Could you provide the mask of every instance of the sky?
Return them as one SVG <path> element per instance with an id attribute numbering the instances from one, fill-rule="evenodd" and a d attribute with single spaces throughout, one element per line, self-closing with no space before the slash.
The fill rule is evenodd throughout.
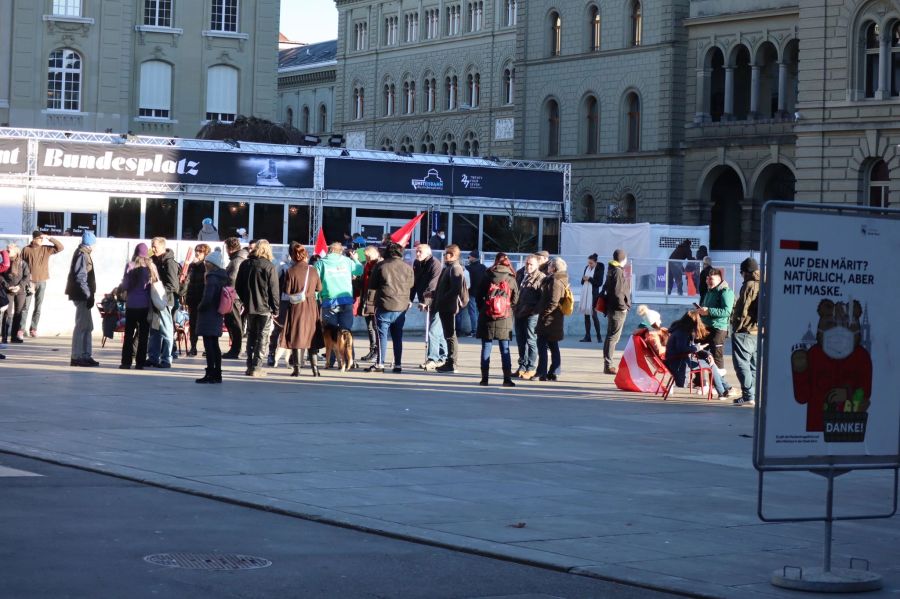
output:
<path id="1" fill-rule="evenodd" d="M 333 0 L 281 0 L 281 18 L 280 31 L 293 41 L 313 43 L 337 38 L 337 28 L 338 14 Z"/>

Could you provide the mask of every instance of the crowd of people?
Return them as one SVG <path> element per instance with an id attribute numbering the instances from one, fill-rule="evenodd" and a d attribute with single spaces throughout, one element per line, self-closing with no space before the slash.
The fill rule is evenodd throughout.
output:
<path id="1" fill-rule="evenodd" d="M 324 256 L 310 255 L 304 246 L 293 242 L 278 266 L 269 241 L 229 237 L 223 250 L 198 242 L 189 261 L 180 265 L 163 237 L 137 244 L 112 297 L 124 304 L 124 338 L 119 369 L 169 368 L 178 356 L 175 328 L 185 331 L 186 357 L 198 356 L 200 339 L 207 368 L 197 384 L 222 383 L 222 361 L 246 358 L 246 376 L 263 377 L 284 359 L 295 377 L 308 362 L 312 376 L 319 376 L 319 359 L 347 370 L 369 361 L 368 371 L 402 373 L 404 328 L 409 310 L 422 310 L 426 329 L 425 371 L 454 374 L 460 370 L 458 338 L 464 325 L 481 343 L 481 385 L 489 385 L 491 358 L 495 342 L 499 349 L 503 386 L 514 387 L 516 380 L 558 381 L 562 376 L 563 358 L 559 345 L 565 336 L 565 319 L 576 310 L 566 260 L 541 251 L 528 256 L 517 271 L 507 254 L 499 251 L 490 266 L 481 263 L 478 251 L 469 252 L 464 264 L 460 247 L 447 244 L 439 260 L 429 244 L 417 244 L 411 266 L 404 260 L 404 247 L 389 241 L 352 250 L 339 243 L 330 244 Z M 680 387 L 699 366 L 709 368 L 718 397 L 740 404 L 752 403 L 754 391 L 759 273 L 755 260 L 749 258 L 740 265 L 744 282 L 737 300 L 722 271 L 709 265 L 702 273 L 702 300 L 669 327 L 664 327 L 658 313 L 641 305 L 642 328 L 636 332 L 663 361 Z M 578 314 L 584 317 L 585 336 L 579 341 L 603 343 L 603 373 L 616 375 L 615 349 L 632 306 L 626 252 L 618 248 L 606 265 L 593 253 L 582 270 Z M 60 242 L 35 231 L 32 244 L 21 251 L 12 243 L 0 256 L 0 308 L 3 312 L 3 342 L 22 343 L 26 332 L 35 338 L 48 274 L 49 257 L 62 249 Z M 76 308 L 70 364 L 75 367 L 98 367 L 92 351 L 93 312 L 97 293 L 92 254 L 97 238 L 85 231 L 71 261 L 65 292 Z M 369 351 L 357 361 L 350 332 L 356 316 L 366 321 Z M 731 330 L 733 364 L 742 390 L 739 394 L 727 381 L 723 349 Z M 223 332 L 228 332 L 229 347 L 224 353 L 219 349 Z M 23 322 L 31 301 L 35 304 L 30 323 Z M 517 367 L 514 371 L 511 342 L 516 341 Z M 690 241 L 683 242 L 679 251 L 690 253 Z M 606 318 L 605 336 L 601 334 L 600 315 Z"/>

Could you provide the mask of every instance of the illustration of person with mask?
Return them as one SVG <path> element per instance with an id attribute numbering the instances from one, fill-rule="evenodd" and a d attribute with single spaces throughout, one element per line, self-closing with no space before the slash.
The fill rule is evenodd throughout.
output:
<path id="1" fill-rule="evenodd" d="M 861 435 L 829 439 L 826 424 L 833 430 L 847 428 L 847 423 L 864 421 L 866 416 L 851 416 L 865 414 L 869 408 L 872 388 L 872 364 L 869 352 L 863 344 L 860 323 L 862 307 L 859 301 L 837 302 L 822 298 L 817 309 L 819 317 L 815 344 L 807 349 L 802 347 L 795 349 L 791 355 L 794 395 L 796 403 L 807 405 L 806 432 L 826 432 L 826 441 L 862 441 Z M 864 436 L 864 423 L 861 428 L 858 424 L 851 426 L 857 433 L 861 430 Z"/>

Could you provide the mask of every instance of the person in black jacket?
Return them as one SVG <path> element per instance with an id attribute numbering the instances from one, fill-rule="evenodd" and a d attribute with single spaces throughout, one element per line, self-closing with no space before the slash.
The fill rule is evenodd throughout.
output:
<path id="1" fill-rule="evenodd" d="M 468 263 L 465 267 L 469 275 L 469 300 L 468 305 L 464 308 L 468 313 L 470 324 L 470 336 L 475 337 L 477 333 L 478 309 L 475 298 L 475 294 L 480 287 L 481 282 L 485 275 L 487 268 L 480 260 L 480 253 L 476 250 L 469 252 Z"/>
<path id="2" fill-rule="evenodd" d="M 403 247 L 391 242 L 385 250 L 386 257 L 373 268 L 368 282 L 366 302 L 373 307 L 379 335 L 378 339 L 376 363 L 368 369 L 373 372 L 383 372 L 386 359 L 388 335 L 392 338 L 394 360 L 393 373 L 402 373 L 402 343 L 406 312 L 410 305 L 409 294 L 414 284 L 414 274 L 412 269 L 403 259 Z"/>
<path id="3" fill-rule="evenodd" d="M 207 366 L 204 377 L 194 380 L 200 384 L 218 384 L 222 382 L 222 354 L 219 342 L 222 333 L 224 318 L 218 311 L 223 287 L 228 286 L 230 281 L 224 268 L 224 258 L 220 249 L 215 249 L 207 258 L 204 263 L 207 270 L 203 296 L 198 306 L 198 319 L 195 325 L 198 333 L 202 337 L 206 356 Z"/>
<path id="4" fill-rule="evenodd" d="M 608 323 L 607 336 L 604 345 L 604 374 L 616 374 L 617 368 L 613 363 L 615 347 L 620 338 L 631 302 L 630 284 L 624 270 L 627 260 L 626 252 L 621 249 L 616 249 L 613 255 L 613 260 L 609 262 L 606 280 L 604 284 L 603 293 L 606 300 L 606 315 Z"/>
<path id="5" fill-rule="evenodd" d="M 455 318 L 460 309 L 468 304 L 468 290 L 465 283 L 464 269 L 459 262 L 460 252 L 460 247 L 452 243 L 444 250 L 444 267 L 440 275 L 432 302 L 432 307 L 438 313 L 447 347 L 447 358 L 444 364 L 435 368 L 437 372 L 455 373 L 458 362 L 458 341 L 456 333 Z"/>
<path id="6" fill-rule="evenodd" d="M 31 282 L 31 273 L 28 263 L 23 259 L 19 247 L 14 243 L 9 243 L 6 248 L 11 262 L 9 269 L 0 275 L 4 280 L 4 284 L 9 301 L 8 310 L 3 314 L 2 331 L 2 342 L 7 343 L 8 338 L 14 343 L 24 343 L 23 319 L 26 303 L 27 291 Z"/>
<path id="7" fill-rule="evenodd" d="M 65 293 L 73 303 L 75 307 L 75 324 L 72 336 L 72 345 L 70 365 L 78 367 L 96 367 L 100 364 L 92 358 L 92 341 L 91 334 L 93 327 L 92 310 L 94 306 L 94 297 L 96 290 L 96 283 L 92 258 L 92 247 L 96 242 L 96 238 L 92 232 L 86 230 L 82 235 L 82 241 L 74 253 L 68 275 Z"/>
<path id="8" fill-rule="evenodd" d="M 247 376 L 262 377 L 266 375 L 262 367 L 263 352 L 268 348 L 272 327 L 272 318 L 278 316 L 280 297 L 278 282 L 271 246 L 266 239 L 257 240 L 255 248 L 248 259 L 241 264 L 237 276 L 235 289 L 247 313 Z"/>
<path id="9" fill-rule="evenodd" d="M 413 263 L 414 279 L 414 286 L 410 294 L 410 302 L 418 301 L 420 310 L 428 310 L 428 349 L 425 362 L 420 366 L 429 372 L 445 361 L 447 354 L 447 348 L 440 319 L 436 311 L 431 309 L 432 297 L 436 288 L 442 269 L 441 262 L 433 256 L 431 247 L 426 244 L 418 244 L 415 250 L 415 259 Z"/>
<path id="10" fill-rule="evenodd" d="M 509 345 L 513 332 L 513 317 L 519 294 L 514 270 L 505 252 L 498 252 L 491 268 L 487 269 L 477 288 L 473 288 L 479 311 L 477 333 L 482 342 L 481 363 L 481 380 L 479 384 L 483 386 L 488 385 L 490 362 L 493 341 L 497 340 L 499 344 L 503 376 L 503 386 L 513 388 L 511 360 Z M 505 314 L 489 314 L 488 304 L 494 294 L 508 304 Z M 497 299 L 492 301 L 502 301 Z"/>
<path id="11" fill-rule="evenodd" d="M 242 304 L 237 297 L 233 303 L 231 314 L 225 315 L 224 324 L 229 334 L 231 344 L 229 350 L 221 357 L 225 359 L 238 359 L 241 349 L 243 336 L 245 332 L 245 323 L 242 314 Z M 241 264 L 248 258 L 248 251 L 241 248 L 241 241 L 236 237 L 229 237 L 224 242 L 229 261 L 225 271 L 229 278 L 228 286 L 235 287 L 238 271 Z"/>
<path id="12" fill-rule="evenodd" d="M 594 307 L 599 296 L 604 277 L 604 266 L 598 262 L 598 255 L 595 253 L 589 256 L 581 279 L 582 289 L 580 300 L 580 310 L 584 317 L 585 336 L 579 342 L 591 342 L 591 321 L 593 323 L 598 343 L 602 343 L 599 317 Z"/>
<path id="13" fill-rule="evenodd" d="M 156 268 L 160 281 L 166 290 L 167 308 L 156 312 L 149 336 L 147 359 L 145 366 L 160 368 L 170 368 L 173 355 L 174 325 L 172 312 L 176 295 L 179 288 L 179 268 L 172 250 L 166 248 L 167 240 L 162 237 L 156 237 L 151 240 L 151 258 Z"/>
<path id="14" fill-rule="evenodd" d="M 671 294 L 673 286 L 677 287 L 677 291 L 678 295 L 683 295 L 683 279 L 685 268 L 685 261 L 693 260 L 691 249 L 691 239 L 685 239 L 676 247 L 670 255 L 668 265 L 668 271 L 667 294 Z"/>
<path id="15" fill-rule="evenodd" d="M 198 336 L 194 326 L 198 316 L 197 312 L 198 306 L 203 296 L 203 288 L 205 284 L 206 267 L 203 262 L 212 249 L 208 244 L 202 243 L 195 246 L 194 251 L 194 261 L 189 265 L 187 276 L 187 287 L 184 297 L 184 304 L 188 310 L 190 326 L 189 331 L 190 346 L 187 352 L 187 356 L 197 356 L 197 342 Z"/>

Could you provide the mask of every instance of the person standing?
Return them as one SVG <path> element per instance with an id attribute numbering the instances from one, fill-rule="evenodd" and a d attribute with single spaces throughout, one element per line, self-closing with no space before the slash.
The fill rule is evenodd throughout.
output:
<path id="1" fill-rule="evenodd" d="M 414 270 L 403 260 L 404 248 L 397 243 L 391 243 L 387 246 L 385 259 L 373 269 L 367 292 L 367 302 L 373 306 L 379 335 L 377 362 L 368 369 L 372 372 L 384 372 L 386 360 L 388 335 L 391 337 L 394 361 L 392 372 L 399 374 L 402 370 L 403 331 L 407 311 L 410 305 L 410 293 L 414 286 Z"/>
<path id="2" fill-rule="evenodd" d="M 677 287 L 677 291 L 678 295 L 683 295 L 683 283 L 685 260 L 692 260 L 691 243 L 691 239 L 685 239 L 677 246 L 669 256 L 668 269 L 667 296 L 671 294 L 673 286 Z"/>
<path id="3" fill-rule="evenodd" d="M 149 247 L 144 243 L 138 243 L 131 260 L 127 266 L 120 286 L 126 293 L 126 314 L 125 331 L 120 369 L 130 369 L 134 359 L 135 369 L 142 370 L 145 366 L 150 326 L 150 312 L 153 308 L 150 295 L 150 286 L 158 280 L 157 269 L 149 257 Z"/>
<path id="4" fill-rule="evenodd" d="M 198 241 L 212 241 L 216 242 L 220 241 L 219 233 L 215 226 L 214 226 L 212 218 L 207 217 L 202 220 L 202 226 L 197 238 Z M 205 265 L 204 270 L 205 272 Z"/>
<path id="5" fill-rule="evenodd" d="M 477 336 L 477 327 L 479 311 L 475 297 L 488 268 L 480 261 L 480 253 L 476 250 L 469 252 L 468 263 L 465 267 L 469 276 L 469 301 L 465 309 L 468 314 L 470 325 L 471 337 Z"/>
<path id="6" fill-rule="evenodd" d="M 425 362 L 420 366 L 427 371 L 431 371 L 445 362 L 447 354 L 447 347 L 440 318 L 432 305 L 432 300 L 442 271 L 441 262 L 433 256 L 431 247 L 426 244 L 418 244 L 415 250 L 415 259 L 413 263 L 414 279 L 414 286 L 410 295 L 410 302 L 419 301 L 419 310 L 427 310 L 428 342 L 428 349 Z"/>
<path id="7" fill-rule="evenodd" d="M 33 309 L 30 319 L 30 325 L 26 326 L 25 322 L 21 323 L 23 330 L 28 330 L 30 338 L 36 337 L 41 313 L 41 309 L 47 282 L 49 278 L 49 257 L 63 251 L 64 247 L 59 241 L 52 237 L 47 236 L 42 232 L 37 230 L 32 233 L 32 242 L 22 250 L 22 257 L 29 267 L 31 272 L 31 280 L 33 287 L 33 295 L 26 302 L 24 314 L 28 314 L 29 304 L 33 304 Z"/>
<path id="8" fill-rule="evenodd" d="M 368 291 L 371 281 L 372 272 L 383 260 L 381 251 L 374 245 L 365 246 L 364 254 L 366 258 L 361 281 L 358 314 L 365 319 L 369 341 L 369 352 L 361 358 L 361 361 L 377 360 L 378 350 L 378 334 L 375 314 L 376 310 L 374 304 L 370 301 Z"/>
<path id="9" fill-rule="evenodd" d="M 207 365 L 204 377 L 194 380 L 199 384 L 220 384 L 222 380 L 222 354 L 219 340 L 222 334 L 224 318 L 219 312 L 222 290 L 230 281 L 224 267 L 224 256 L 219 248 L 211 252 L 204 262 L 206 273 L 203 295 L 198 306 L 198 318 L 196 325 L 198 335 L 202 337 L 206 358 Z"/>
<path id="10" fill-rule="evenodd" d="M 96 283 L 92 257 L 92 248 L 96 242 L 96 237 L 91 231 L 85 231 L 82 235 L 80 244 L 73 254 L 68 275 L 65 293 L 75 306 L 75 322 L 72 338 L 70 366 L 83 367 L 94 367 L 99 366 L 98 362 L 92 358 L 92 335 L 93 325 L 92 310 L 94 306 L 94 298 L 96 290 Z"/>
<path id="11" fill-rule="evenodd" d="M 755 405 L 755 384 L 757 364 L 758 300 L 760 281 L 759 265 L 754 258 L 750 257 L 741 262 L 740 272 L 744 281 L 731 316 L 732 338 L 732 360 L 741 389 L 742 396 L 734 400 L 735 405 Z"/>
<path id="12" fill-rule="evenodd" d="M 353 310 L 354 299 L 353 286 L 353 277 L 362 275 L 363 267 L 356 258 L 356 254 L 351 252 L 350 257 L 343 255 L 344 247 L 341 243 L 334 243 L 329 246 L 329 253 L 323 258 L 314 264 L 322 283 L 322 290 L 320 294 L 323 324 L 334 329 L 351 331 L 354 317 Z"/>
<path id="13" fill-rule="evenodd" d="M 513 331 L 513 316 L 519 293 L 514 270 L 505 252 L 498 252 L 491 268 L 487 269 L 475 291 L 475 296 L 479 311 L 477 330 L 477 336 L 481 341 L 481 375 L 480 385 L 488 386 L 491 353 L 494 339 L 499 343 L 504 387 L 514 387 L 509 346 Z"/>
<path id="14" fill-rule="evenodd" d="M 557 381 L 561 373 L 561 355 L 558 343 L 564 339 L 564 318 L 560 305 L 565 292 L 569 285 L 567 270 L 567 264 L 562 258 L 556 257 L 550 259 L 547 265 L 547 275 L 543 280 L 541 286 L 541 297 L 537 306 L 538 318 L 536 329 L 537 338 L 538 358 L 537 377 L 542 381 Z M 551 356 L 549 368 L 547 354 L 549 350 Z"/>
<path id="15" fill-rule="evenodd" d="M 468 292 L 465 282 L 464 268 L 459 262 L 461 252 L 459 246 L 451 244 L 444 250 L 444 267 L 439 277 L 431 307 L 438 313 L 443 331 L 443 335 L 447 346 L 447 359 L 444 364 L 435 368 L 436 372 L 451 373 L 457 372 L 458 358 L 458 339 L 456 333 L 455 318 L 460 309 L 468 304 Z"/>
<path id="16" fill-rule="evenodd" d="M 278 315 L 280 295 L 276 271 L 271 246 L 266 239 L 257 240 L 255 248 L 247 260 L 242 263 L 238 272 L 235 288 L 247 314 L 247 376 L 264 377 L 266 372 L 261 368 L 264 354 L 267 350 L 272 327 L 272 318 Z"/>
<path id="17" fill-rule="evenodd" d="M 28 265 L 24 259 L 18 246 L 14 243 L 9 243 L 6 248 L 10 262 L 10 266 L 1 276 L 4 280 L 8 301 L 8 308 L 4 315 L 2 325 L 2 343 L 24 343 L 24 337 L 23 324 L 27 293 L 31 280 L 31 273 Z"/>
<path id="18" fill-rule="evenodd" d="M 242 304 L 239 298 L 235 298 L 231 312 L 224 317 L 224 324 L 229 334 L 230 340 L 230 348 L 222 357 L 226 359 L 238 359 L 240 354 L 244 329 L 242 314 Z M 228 254 L 229 262 L 226 269 L 226 273 L 229 277 L 229 286 L 236 287 L 236 279 L 240 266 L 248 258 L 248 251 L 242 248 L 242 242 L 236 237 L 230 237 L 225 240 L 225 248 Z"/>
<path id="19" fill-rule="evenodd" d="M 434 250 L 444 250 L 446 246 L 446 235 L 443 230 L 435 231 L 429 240 L 429 246 Z"/>
<path id="20" fill-rule="evenodd" d="M 702 267 L 699 276 L 699 284 L 698 289 L 699 297 L 699 301 L 701 305 L 708 289 L 707 280 L 708 275 L 714 267 L 711 259 L 708 255 L 703 258 L 701 263 Z"/>
<path id="21" fill-rule="evenodd" d="M 167 308 L 157 311 L 156 322 L 157 327 L 151 329 L 148 345 L 148 355 L 147 366 L 158 368 L 170 368 L 172 359 L 174 335 L 174 324 L 172 312 L 176 295 L 179 287 L 179 268 L 172 250 L 167 248 L 167 240 L 162 237 L 156 237 L 151 240 L 151 259 L 156 269 L 160 281 L 164 286 L 166 294 Z"/>
<path id="22" fill-rule="evenodd" d="M 599 317 L 594 307 L 598 298 L 603 280 L 604 269 L 603 265 L 598 263 L 598 255 L 595 253 L 589 256 L 581 280 L 582 288 L 580 296 L 580 311 L 584 317 L 585 336 L 579 342 L 591 342 L 591 321 L 593 323 L 598 343 L 602 343 Z"/>
<path id="23" fill-rule="evenodd" d="M 604 374 L 617 374 L 617 368 L 614 364 L 614 353 L 622 332 L 626 318 L 631 306 L 631 294 L 630 285 L 624 269 L 627 263 L 627 256 L 625 250 L 616 248 L 607 270 L 607 274 L 602 293 L 606 301 L 607 334 L 604 346 Z"/>
<path id="24" fill-rule="evenodd" d="M 203 296 L 203 287 L 205 280 L 206 268 L 203 263 L 212 249 L 209 245 L 202 243 L 195 246 L 194 251 L 194 261 L 189 265 L 187 276 L 187 288 L 184 298 L 184 303 L 188 309 L 189 321 L 189 342 L 190 346 L 187 352 L 188 357 L 197 356 L 197 342 L 198 336 L 195 330 L 195 325 L 197 317 L 197 308 Z"/>
<path id="25" fill-rule="evenodd" d="M 515 336 L 517 341 L 519 358 L 518 363 L 518 376 L 526 380 L 532 380 L 536 375 L 538 358 L 536 329 L 538 318 L 537 308 L 541 297 L 542 282 L 545 277 L 544 273 L 540 271 L 538 257 L 533 254 L 526 258 L 525 265 L 517 274 L 516 280 L 519 290 L 519 297 L 515 309 Z"/>
<path id="26" fill-rule="evenodd" d="M 728 327 L 735 300 L 734 292 L 724 280 L 722 271 L 713 267 L 707 275 L 707 281 L 708 290 L 705 295 L 698 311 L 708 331 L 708 337 L 702 341 L 707 343 L 715 364 L 723 377 L 727 374 L 724 365 L 724 343 L 728 336 Z"/>
<path id="27" fill-rule="evenodd" d="M 282 293 L 287 295 L 289 299 L 284 320 L 283 331 L 279 346 L 291 350 L 293 367 L 292 376 L 297 377 L 303 362 L 303 351 L 307 350 L 313 376 L 319 376 L 316 352 L 313 342 L 319 325 L 320 312 L 316 297 L 323 287 L 317 269 L 309 265 L 308 253 L 305 247 L 298 243 L 292 243 L 290 249 L 293 264 L 285 274 Z"/>

